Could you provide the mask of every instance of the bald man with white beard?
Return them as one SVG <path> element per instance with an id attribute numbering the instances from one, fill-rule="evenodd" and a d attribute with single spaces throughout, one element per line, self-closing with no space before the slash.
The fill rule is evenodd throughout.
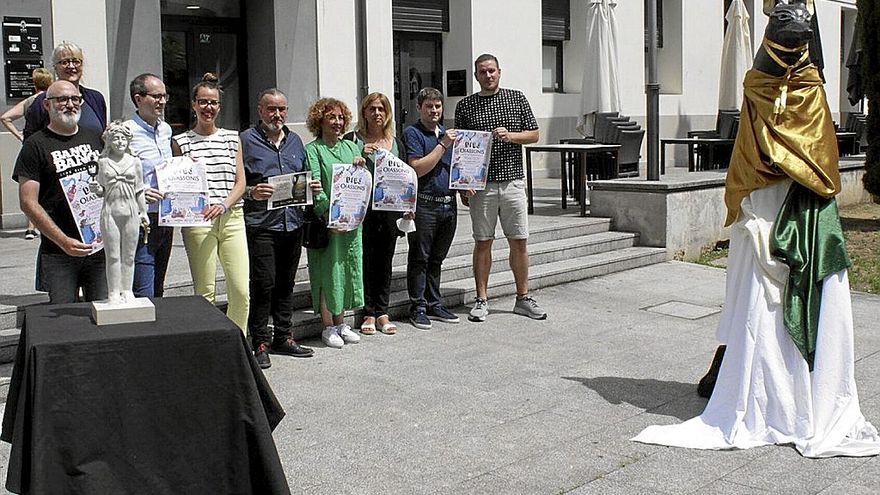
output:
<path id="1" fill-rule="evenodd" d="M 49 125 L 26 139 L 15 165 L 12 179 L 19 183 L 20 207 L 43 234 L 39 252 L 39 286 L 48 291 L 51 304 L 58 304 L 74 302 L 81 287 L 85 301 L 105 299 L 107 295 L 104 253 L 100 251 L 93 253 L 93 244 L 83 242 L 78 222 L 73 215 L 60 179 L 96 160 L 102 147 L 100 136 L 93 131 L 80 128 L 78 124 L 81 113 L 82 96 L 75 85 L 60 79 L 48 88 L 43 104 L 49 115 Z"/>

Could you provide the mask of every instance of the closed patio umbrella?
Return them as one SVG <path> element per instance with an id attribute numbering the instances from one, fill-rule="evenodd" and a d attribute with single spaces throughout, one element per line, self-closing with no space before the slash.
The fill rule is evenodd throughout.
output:
<path id="1" fill-rule="evenodd" d="M 856 24 L 848 57 L 847 56 L 846 65 L 848 72 L 847 83 L 846 88 L 849 101 L 851 105 L 856 106 L 861 102 L 865 94 L 861 73 L 862 55 L 860 24 Z"/>
<path id="2" fill-rule="evenodd" d="M 749 16 L 743 0 L 733 0 L 726 14 L 727 29 L 724 37 L 721 64 L 719 95 L 719 110 L 740 110 L 742 103 L 742 83 L 746 73 L 752 65 L 753 58 L 752 43 L 749 25 Z"/>
<path id="3" fill-rule="evenodd" d="M 612 112 L 620 110 L 618 66 L 618 32 L 615 14 L 616 0 L 588 0 L 587 13 L 587 41 L 586 41 L 580 117 L 577 130 L 585 136 L 593 136 L 596 112 Z"/>

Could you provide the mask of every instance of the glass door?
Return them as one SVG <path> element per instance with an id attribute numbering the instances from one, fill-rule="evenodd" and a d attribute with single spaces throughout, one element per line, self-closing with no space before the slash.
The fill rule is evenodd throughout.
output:
<path id="1" fill-rule="evenodd" d="M 394 71 L 394 95 L 395 117 L 400 135 L 402 128 L 414 123 L 418 118 L 417 94 L 424 87 L 433 87 L 443 91 L 442 84 L 441 35 L 437 33 L 420 33 L 400 31 L 395 31 L 393 47 Z"/>
<path id="2" fill-rule="evenodd" d="M 217 123 L 220 127 L 237 130 L 245 129 L 249 124 L 248 109 L 245 100 L 247 82 L 244 52 L 244 34 L 240 32 L 242 23 L 235 19 L 184 17 L 167 15 L 162 17 L 163 78 L 171 98 L 166 107 L 165 118 L 176 134 L 190 128 L 195 122 L 195 117 L 191 109 L 191 88 L 198 83 L 206 72 L 212 72 L 218 75 L 222 89 L 222 109 Z"/>

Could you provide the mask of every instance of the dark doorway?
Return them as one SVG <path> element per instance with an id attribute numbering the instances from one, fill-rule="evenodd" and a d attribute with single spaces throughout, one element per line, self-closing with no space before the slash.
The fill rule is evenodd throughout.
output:
<path id="1" fill-rule="evenodd" d="M 224 128 L 242 130 L 249 126 L 249 112 L 246 100 L 247 90 L 246 42 L 243 19 L 170 15 L 162 15 L 162 26 L 163 78 L 170 96 L 165 113 L 165 118 L 176 134 L 192 127 L 195 122 L 190 103 L 192 87 L 199 82 L 206 72 L 212 72 L 218 75 L 222 89 L 222 108 L 217 124 Z"/>
<path id="2" fill-rule="evenodd" d="M 433 87 L 443 91 L 442 80 L 442 41 L 440 33 L 421 33 L 401 31 L 394 31 L 393 39 L 395 119 L 398 127 L 398 133 L 405 127 L 415 122 L 418 118 L 418 112 L 416 96 L 422 87 Z"/>

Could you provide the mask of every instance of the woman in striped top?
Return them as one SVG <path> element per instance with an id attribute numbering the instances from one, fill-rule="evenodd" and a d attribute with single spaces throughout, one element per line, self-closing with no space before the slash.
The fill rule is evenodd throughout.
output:
<path id="1" fill-rule="evenodd" d="M 216 269 L 218 256 L 225 276 L 228 299 L 227 316 L 245 332 L 249 306 L 249 272 L 247 244 L 241 198 L 245 190 L 245 177 L 238 133 L 234 131 L 218 128 L 215 121 L 220 111 L 220 88 L 216 74 L 207 73 L 193 89 L 192 98 L 192 108 L 198 118 L 194 128 L 173 138 L 172 149 L 175 156 L 185 155 L 205 165 L 209 189 L 209 205 L 206 210 L 205 219 L 212 222 L 210 227 L 183 227 L 182 232 L 195 292 L 213 303 L 215 299 Z"/>

